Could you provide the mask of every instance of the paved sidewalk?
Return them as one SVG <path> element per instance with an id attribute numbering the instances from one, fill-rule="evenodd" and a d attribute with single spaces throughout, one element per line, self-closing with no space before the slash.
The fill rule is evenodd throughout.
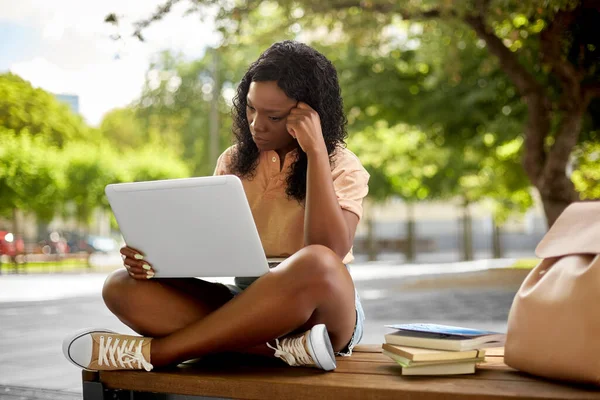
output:
<path id="1" fill-rule="evenodd" d="M 64 393 L 65 399 L 81 392 L 80 370 L 67 362 L 62 355 L 61 346 L 63 337 L 78 329 L 92 326 L 112 329 L 124 333 L 133 333 L 106 309 L 100 297 L 100 289 L 106 274 L 90 274 L 85 276 L 69 275 L 56 275 L 20 277 L 6 276 L 0 277 L 0 338 L 0 399 L 32 398 L 61 398 L 50 395 Z M 498 262 L 486 270 L 482 265 L 472 265 L 463 273 L 459 267 L 452 274 L 448 265 L 435 267 L 423 266 L 422 271 L 430 274 L 415 275 L 410 265 L 403 273 L 397 272 L 405 266 L 372 265 L 368 266 L 353 266 L 352 272 L 368 318 L 362 343 L 381 343 L 386 332 L 385 324 L 405 322 L 434 322 L 505 331 L 507 315 L 515 293 L 527 271 L 497 269 Z M 35 388 L 59 391 L 41 393 L 36 397 L 27 388 Z M 14 302 L 6 295 L 11 290 Z M 30 395 L 13 395 L 26 392 Z M 46 297 L 40 295 L 43 289 Z"/>
<path id="2" fill-rule="evenodd" d="M 0 275 L 0 302 L 41 301 L 93 295 L 100 293 L 103 283 L 109 272 L 46 274 L 16 275 Z M 480 260 L 468 262 L 421 264 L 399 264 L 392 262 L 376 262 L 351 265 L 351 273 L 355 282 L 390 279 L 396 279 L 434 275 L 454 274 L 462 272 L 471 272 L 502 268 L 512 265 L 515 259 L 497 259 L 495 260 Z M 233 283 L 233 278 L 207 278 L 207 280 Z"/>

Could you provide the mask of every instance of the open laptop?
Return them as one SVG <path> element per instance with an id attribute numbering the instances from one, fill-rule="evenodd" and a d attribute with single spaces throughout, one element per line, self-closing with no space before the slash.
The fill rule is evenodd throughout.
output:
<path id="1" fill-rule="evenodd" d="M 232 175 L 215 176 L 106 185 L 105 192 L 122 234 L 127 245 L 142 252 L 155 271 L 157 277 L 259 277 L 270 270 L 240 178 Z"/>

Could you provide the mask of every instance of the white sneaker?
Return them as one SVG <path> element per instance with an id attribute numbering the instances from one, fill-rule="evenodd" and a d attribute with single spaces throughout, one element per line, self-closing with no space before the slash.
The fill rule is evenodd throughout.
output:
<path id="1" fill-rule="evenodd" d="M 325 324 L 320 324 L 314 326 L 308 331 L 300 335 L 275 340 L 275 348 L 268 343 L 267 346 L 275 351 L 275 357 L 278 357 L 291 366 L 310 366 L 320 368 L 326 371 L 330 371 L 336 368 L 335 356 Z"/>
<path id="2" fill-rule="evenodd" d="M 154 367 L 150 364 L 150 348 L 151 338 L 123 335 L 104 329 L 85 329 L 65 338 L 63 342 L 63 353 L 70 362 L 81 368 L 91 370 L 109 370 L 142 369 L 149 371 Z"/>

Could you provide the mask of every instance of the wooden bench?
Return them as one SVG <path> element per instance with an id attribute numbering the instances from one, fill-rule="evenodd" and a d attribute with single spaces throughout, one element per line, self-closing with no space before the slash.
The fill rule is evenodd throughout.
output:
<path id="1" fill-rule="evenodd" d="M 503 362 L 503 349 L 490 349 L 485 363 L 480 366 L 475 374 L 440 377 L 400 376 L 399 366 L 382 354 L 380 345 L 362 345 L 356 347 L 352 357 L 338 357 L 337 370 L 329 373 L 310 368 L 293 368 L 283 365 L 277 360 L 264 360 L 250 357 L 222 355 L 206 358 L 200 362 L 154 372 L 137 371 L 83 372 L 83 400 L 124 399 L 139 399 L 190 400 L 221 398 L 290 400 L 295 399 L 419 399 L 514 399 L 518 398 L 547 399 L 600 399 L 600 388 L 596 387 L 565 384 L 536 378 L 509 368 Z"/>

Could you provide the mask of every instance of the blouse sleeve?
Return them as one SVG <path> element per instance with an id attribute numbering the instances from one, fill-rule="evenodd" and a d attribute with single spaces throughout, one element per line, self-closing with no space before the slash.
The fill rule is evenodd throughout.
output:
<path id="1" fill-rule="evenodd" d="M 360 218 L 362 218 L 363 209 L 362 204 L 364 198 L 368 193 L 368 182 L 370 177 L 368 173 L 364 168 L 356 156 L 348 150 L 344 150 L 348 153 L 343 159 L 338 159 L 338 163 L 332 171 L 334 188 L 341 208 L 354 213 Z"/>

